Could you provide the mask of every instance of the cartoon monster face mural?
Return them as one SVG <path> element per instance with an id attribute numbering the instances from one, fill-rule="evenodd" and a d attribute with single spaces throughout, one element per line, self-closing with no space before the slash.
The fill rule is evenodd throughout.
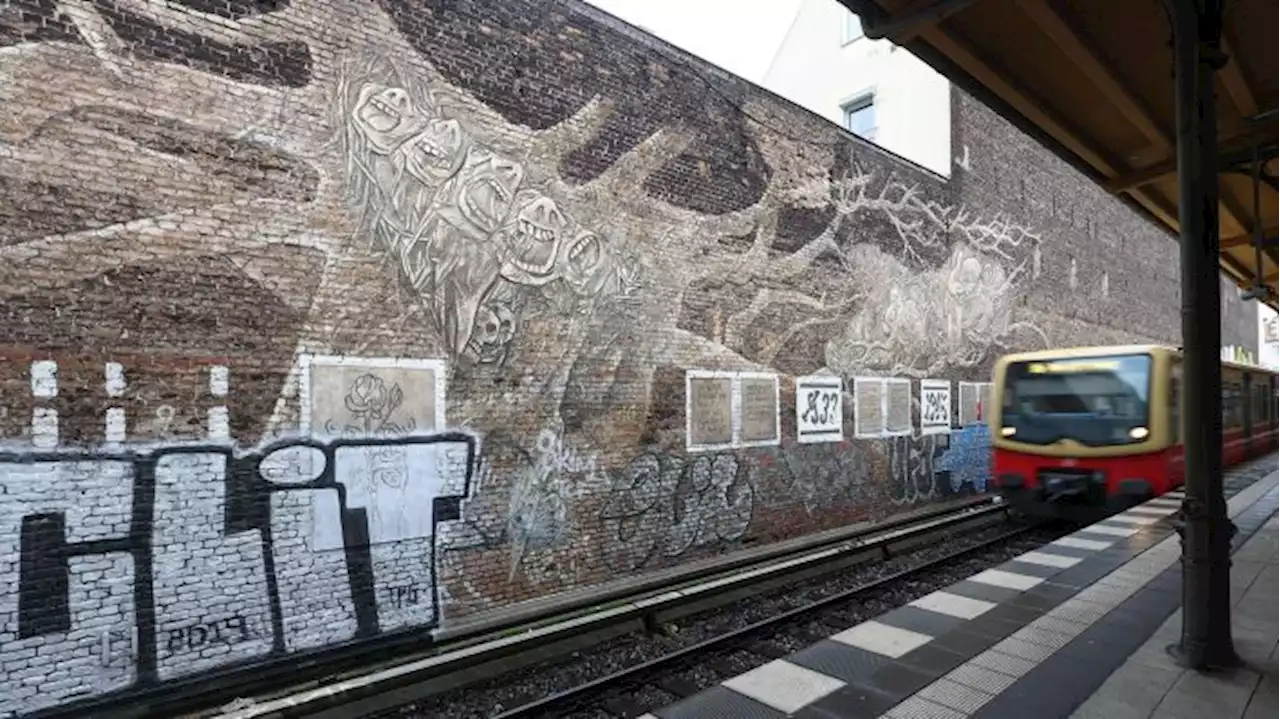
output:
<path id="1" fill-rule="evenodd" d="M 500 240 L 505 244 L 506 260 L 503 265 L 503 276 L 512 282 L 533 286 L 541 286 L 555 279 L 560 245 L 569 225 L 569 220 L 551 199 L 534 190 L 522 190 L 517 196 L 516 205 L 519 209 L 513 219 L 504 226 L 500 234 Z"/>
<path id="2" fill-rule="evenodd" d="M 426 128 L 403 144 L 397 152 L 408 174 L 419 181 L 428 189 L 436 189 L 460 169 L 466 157 L 467 138 L 458 120 L 434 119 L 427 123 Z"/>
<path id="3" fill-rule="evenodd" d="M 444 192 L 448 195 L 441 210 L 456 227 L 479 238 L 487 238 L 499 228 L 510 212 L 518 189 L 524 178 L 524 169 L 519 163 L 499 155 L 484 147 L 473 145 L 468 149 L 462 167 Z"/>
<path id="4" fill-rule="evenodd" d="M 595 295 L 603 289 L 616 267 L 616 260 L 600 235 L 585 229 L 572 238 L 562 243 L 556 263 L 561 277 L 568 286 L 577 294 L 584 297 Z"/>
<path id="5" fill-rule="evenodd" d="M 366 83 L 361 89 L 352 117 L 355 126 L 369 143 L 372 150 L 383 155 L 389 155 L 403 142 L 421 129 L 426 119 L 424 114 L 428 108 L 416 108 L 407 91 L 399 87 L 390 87 L 374 83 Z"/>

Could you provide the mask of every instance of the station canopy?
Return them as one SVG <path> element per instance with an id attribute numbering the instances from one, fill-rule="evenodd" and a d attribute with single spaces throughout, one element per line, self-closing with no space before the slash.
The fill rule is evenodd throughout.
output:
<path id="1" fill-rule="evenodd" d="M 886 38 L 907 49 L 1085 173 L 1091 179 L 1176 233 L 1178 226 L 1173 29 L 1163 0 L 838 0 L 861 17 L 867 37 Z M 1222 43 L 1227 62 L 1216 74 L 1220 205 L 1221 269 L 1242 288 L 1267 287 L 1266 304 L 1277 308 L 1277 213 L 1277 29 L 1280 19 L 1277 0 L 1229 0 L 1226 4 Z M 1168 257 L 1179 257 L 1174 244 Z"/>

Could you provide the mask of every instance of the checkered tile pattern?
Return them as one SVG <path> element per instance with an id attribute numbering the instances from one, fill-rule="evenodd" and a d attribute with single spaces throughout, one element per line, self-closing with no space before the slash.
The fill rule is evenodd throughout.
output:
<path id="1" fill-rule="evenodd" d="M 702 716 L 799 717 L 886 717 L 890 719 L 972 717 L 1052 655 L 1087 635 L 1091 627 L 1176 563 L 1181 550 L 1167 520 L 1178 509 L 1183 493 L 1174 492 L 1112 517 L 882 615 L 832 635 L 828 640 L 730 679 L 719 686 L 652 713 L 653 719 L 679 719 Z M 1276 475 L 1257 468 L 1276 465 L 1274 457 L 1236 471 L 1239 493 L 1229 502 L 1233 517 L 1260 500 L 1275 502 Z"/>

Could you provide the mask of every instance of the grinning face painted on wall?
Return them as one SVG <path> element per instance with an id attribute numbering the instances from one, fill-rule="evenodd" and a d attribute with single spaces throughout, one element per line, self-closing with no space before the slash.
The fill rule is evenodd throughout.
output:
<path id="1" fill-rule="evenodd" d="M 367 83 L 361 88 L 352 116 L 354 124 L 368 142 L 372 151 L 384 155 L 389 155 L 403 142 L 420 130 L 426 121 L 429 108 L 415 106 L 406 89 L 399 87 L 389 87 L 375 83 Z"/>
<path id="2" fill-rule="evenodd" d="M 461 167 L 466 155 L 468 139 L 457 120 L 434 119 L 427 123 L 426 129 L 408 140 L 396 150 L 407 173 L 421 182 L 425 189 L 434 190 L 455 174 Z"/>
<path id="3" fill-rule="evenodd" d="M 454 225 L 478 238 L 488 238 L 507 217 L 516 198 L 516 191 L 524 180 L 525 170 L 519 163 L 480 146 L 472 146 L 468 151 L 464 162 L 441 208 Z"/>
<path id="4" fill-rule="evenodd" d="M 519 284 L 535 286 L 545 285 L 557 278 L 557 262 L 562 241 L 569 227 L 569 220 L 551 199 L 534 190 L 521 190 L 516 199 L 517 214 L 499 231 L 499 240 L 504 246 L 506 258 L 501 272 L 506 279 Z"/>
<path id="5" fill-rule="evenodd" d="M 616 271 L 615 258 L 605 245 L 601 236 L 589 230 L 585 230 L 561 244 L 556 263 L 559 269 L 561 279 L 577 294 L 583 296 L 591 296 L 601 291 Z"/>
<path id="6" fill-rule="evenodd" d="M 404 87 L 389 87 L 372 82 L 360 88 L 360 96 L 351 115 L 356 127 L 369 143 L 371 150 L 381 155 L 390 155 L 402 143 L 419 131 L 426 122 L 428 107 L 416 107 Z"/>

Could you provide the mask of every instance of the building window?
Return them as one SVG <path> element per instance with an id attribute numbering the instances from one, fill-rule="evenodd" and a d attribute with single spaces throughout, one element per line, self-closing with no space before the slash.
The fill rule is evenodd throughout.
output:
<path id="1" fill-rule="evenodd" d="M 850 12 L 846 12 L 843 34 L 843 43 L 847 44 L 859 39 L 864 36 L 862 25 L 860 18 L 857 14 Z"/>
<path id="2" fill-rule="evenodd" d="M 867 95 L 851 102 L 843 106 L 844 124 L 846 129 L 870 141 L 874 141 L 877 127 L 876 126 L 875 106 L 873 96 Z"/>

